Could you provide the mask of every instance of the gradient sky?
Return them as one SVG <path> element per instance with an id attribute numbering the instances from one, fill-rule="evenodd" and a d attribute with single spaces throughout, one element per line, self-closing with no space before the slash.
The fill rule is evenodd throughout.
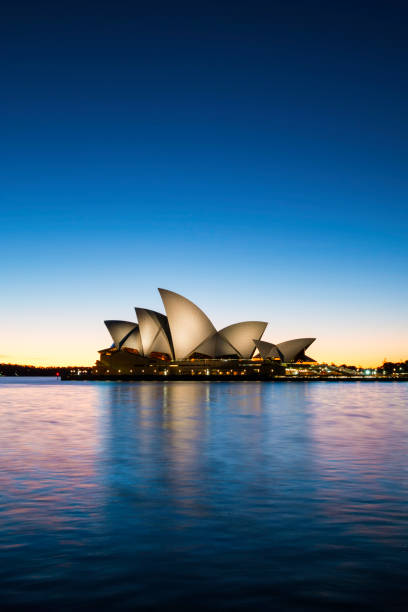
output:
<path id="1" fill-rule="evenodd" d="M 171 288 L 198 303 L 219 328 L 238 320 L 269 320 L 264 339 L 277 342 L 306 335 L 318 337 L 309 354 L 320 360 L 370 365 L 408 358 L 407 301 L 408 150 L 407 11 L 402 2 L 283 2 L 177 3 L 97 2 L 13 2 L 0 10 L 2 70 L 0 165 L 1 227 L 0 361 L 39 364 L 93 364 L 98 350 L 111 344 L 102 320 L 112 318 L 135 319 L 134 305 L 163 310 L 156 287 Z"/>

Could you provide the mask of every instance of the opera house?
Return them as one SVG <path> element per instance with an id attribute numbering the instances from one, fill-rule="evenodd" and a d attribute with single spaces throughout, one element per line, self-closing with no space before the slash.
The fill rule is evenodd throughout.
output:
<path id="1" fill-rule="evenodd" d="M 314 342 L 315 338 L 301 338 L 275 344 L 261 340 L 267 326 L 267 322 L 257 321 L 239 322 L 218 330 L 202 310 L 188 299 L 172 291 L 159 289 L 166 314 L 144 308 L 136 307 L 137 322 L 114 320 L 106 320 L 105 324 L 114 342 L 109 348 L 99 351 L 100 357 L 95 366 L 95 371 L 100 374 L 125 374 L 147 377 L 169 376 L 173 377 L 190 376 L 244 376 L 248 377 L 273 376 L 284 371 L 283 364 L 315 361 L 305 354 L 305 350 Z"/>

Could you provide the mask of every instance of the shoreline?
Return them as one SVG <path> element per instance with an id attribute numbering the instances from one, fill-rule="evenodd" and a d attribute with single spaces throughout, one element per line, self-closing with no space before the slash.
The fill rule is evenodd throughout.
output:
<path id="1" fill-rule="evenodd" d="M 61 375 L 60 381 L 105 381 L 109 382 L 124 381 L 129 382 L 150 381 L 159 382 L 188 381 L 234 382 L 250 381 L 259 382 L 363 382 L 408 382 L 408 377 L 373 377 L 363 376 L 359 377 L 301 376 L 277 376 L 273 377 L 257 376 L 232 376 L 224 375 L 220 376 L 202 375 L 185 376 L 181 375 L 138 376 L 132 375 L 92 375 L 83 374 L 79 375 Z"/>

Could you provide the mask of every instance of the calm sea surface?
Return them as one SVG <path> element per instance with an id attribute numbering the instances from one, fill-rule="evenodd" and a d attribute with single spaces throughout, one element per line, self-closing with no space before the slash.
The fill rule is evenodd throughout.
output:
<path id="1" fill-rule="evenodd" d="M 155 609 L 296 610 L 408 610 L 408 383 L 207 383 L 203 382 L 63 383 L 50 379 L 0 378 L 0 600 L 2 609 L 83 609 L 95 607 Z"/>

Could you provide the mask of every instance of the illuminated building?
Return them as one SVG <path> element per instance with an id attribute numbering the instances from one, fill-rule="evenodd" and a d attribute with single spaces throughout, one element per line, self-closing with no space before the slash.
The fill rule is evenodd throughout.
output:
<path id="1" fill-rule="evenodd" d="M 255 321 L 239 322 L 218 330 L 204 312 L 196 305 L 186 298 L 169 290 L 159 289 L 166 315 L 144 308 L 136 307 L 137 322 L 110 320 L 104 321 L 114 342 L 110 348 L 99 351 L 100 357 L 96 367 L 102 372 L 140 374 L 168 374 L 215 375 L 239 376 L 251 372 L 260 372 L 260 367 L 265 371 L 276 372 L 278 364 L 313 360 L 305 355 L 305 351 L 315 338 L 294 339 L 277 345 L 260 340 L 267 326 L 267 322 Z"/>

